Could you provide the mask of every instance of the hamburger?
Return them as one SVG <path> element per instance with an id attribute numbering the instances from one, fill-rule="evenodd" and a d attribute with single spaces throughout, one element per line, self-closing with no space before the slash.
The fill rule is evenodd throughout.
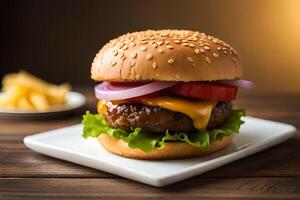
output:
<path id="1" fill-rule="evenodd" d="M 98 114 L 87 112 L 83 117 L 83 138 L 95 137 L 103 147 L 110 152 L 125 157 L 140 159 L 160 160 L 196 157 L 215 152 L 220 150 L 229 144 L 235 134 L 239 132 L 240 127 L 244 122 L 241 117 L 246 115 L 243 109 L 233 109 L 232 102 L 235 98 L 239 87 L 246 88 L 253 86 L 251 81 L 242 80 L 242 66 L 238 55 L 235 49 L 225 42 L 217 38 L 196 31 L 180 30 L 149 30 L 125 34 L 112 40 L 101 49 L 94 59 L 91 69 L 91 79 L 101 82 L 95 86 L 95 94 L 98 100 L 97 106 Z"/>

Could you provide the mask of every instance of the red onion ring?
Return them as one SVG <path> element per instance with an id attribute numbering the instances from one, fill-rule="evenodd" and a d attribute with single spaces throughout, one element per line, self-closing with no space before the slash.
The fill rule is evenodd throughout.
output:
<path id="1" fill-rule="evenodd" d="M 235 86 L 241 88 L 249 89 L 254 87 L 254 83 L 252 81 L 246 80 L 226 80 L 222 81 L 218 81 L 216 82 L 228 85 Z"/>
<path id="2" fill-rule="evenodd" d="M 108 100 L 120 100 L 127 99 L 144 95 L 159 91 L 173 86 L 176 85 L 176 82 L 170 82 L 158 81 L 156 82 L 152 82 L 144 84 L 143 85 L 134 87 L 122 86 L 121 87 L 115 86 L 108 82 L 103 82 L 95 86 L 95 91 L 96 97 L 97 99 Z"/>

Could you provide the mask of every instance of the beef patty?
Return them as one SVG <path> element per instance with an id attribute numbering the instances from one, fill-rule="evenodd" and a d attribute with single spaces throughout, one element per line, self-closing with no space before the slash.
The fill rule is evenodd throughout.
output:
<path id="1" fill-rule="evenodd" d="M 140 127 L 143 131 L 148 132 L 164 132 L 168 130 L 172 132 L 186 132 L 194 130 L 193 121 L 191 118 L 183 113 L 171 111 L 157 106 L 150 106 L 138 103 L 125 103 L 116 105 L 108 104 L 107 107 L 107 111 L 104 115 L 105 121 L 113 128 L 119 128 L 128 131 L 133 131 L 136 127 Z M 224 102 L 218 102 L 212 111 L 208 124 L 206 128 L 211 129 L 216 127 L 222 124 L 229 115 L 231 111 L 232 107 L 231 102 L 228 101 Z"/>

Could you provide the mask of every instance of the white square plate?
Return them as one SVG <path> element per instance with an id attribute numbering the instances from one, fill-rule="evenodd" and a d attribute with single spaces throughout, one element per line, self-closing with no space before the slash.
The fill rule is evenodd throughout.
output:
<path id="1" fill-rule="evenodd" d="M 250 117 L 244 117 L 245 123 L 242 127 L 239 134 L 234 137 L 233 142 L 221 151 L 207 156 L 194 159 L 175 160 L 163 161 L 149 161 L 124 158 L 110 153 L 103 149 L 98 143 L 96 139 L 91 138 L 86 140 L 81 137 L 82 129 L 82 125 L 76 125 L 25 137 L 24 142 L 26 146 L 33 150 L 43 154 L 100 170 L 147 184 L 159 187 L 174 183 L 203 173 L 239 159 L 263 150 L 279 143 L 291 137 L 296 130 L 294 126 L 287 124 L 276 122 Z"/>

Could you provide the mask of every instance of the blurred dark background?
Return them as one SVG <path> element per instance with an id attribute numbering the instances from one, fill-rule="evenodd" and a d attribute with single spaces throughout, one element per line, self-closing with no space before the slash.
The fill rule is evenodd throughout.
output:
<path id="1" fill-rule="evenodd" d="M 198 30 L 218 37 L 228 42 L 238 50 L 244 64 L 244 77 L 254 81 L 258 87 L 251 92 L 260 93 L 276 93 L 280 94 L 293 93 L 300 93 L 300 0 L 209 0 L 205 1 L 197 0 L 154 0 L 150 1 L 144 0 L 108 0 L 104 1 L 88 0 L 2 0 L 0 8 L 0 79 L 4 74 L 24 69 L 53 83 L 69 82 L 73 85 L 95 85 L 89 78 L 90 64 L 98 50 L 108 41 L 121 34 L 138 30 L 172 28 Z"/>

